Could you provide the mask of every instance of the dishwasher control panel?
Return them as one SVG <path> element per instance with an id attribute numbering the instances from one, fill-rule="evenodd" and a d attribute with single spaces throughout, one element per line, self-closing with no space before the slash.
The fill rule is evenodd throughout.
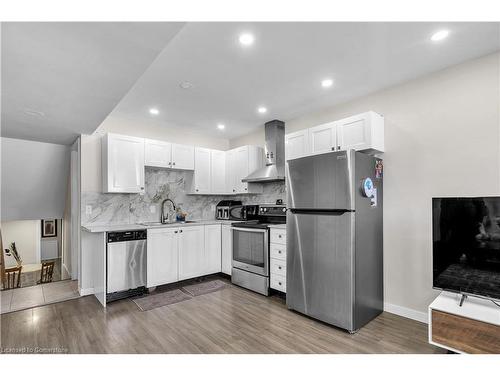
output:
<path id="1" fill-rule="evenodd" d="M 145 230 L 136 230 L 132 231 L 109 232 L 108 231 L 107 238 L 107 243 L 120 242 L 140 240 L 144 240 L 147 239 L 147 231 Z"/>

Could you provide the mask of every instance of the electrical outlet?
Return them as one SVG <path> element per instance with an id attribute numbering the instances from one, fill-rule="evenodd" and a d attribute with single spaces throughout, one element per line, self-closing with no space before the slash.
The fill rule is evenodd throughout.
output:
<path id="1" fill-rule="evenodd" d="M 90 205 L 86 205 L 86 215 L 91 215 L 92 213 L 92 206 Z"/>
<path id="2" fill-rule="evenodd" d="M 149 210 L 150 208 L 150 213 L 152 213 L 152 214 L 156 213 L 156 206 L 154 205 L 150 205 Z"/>

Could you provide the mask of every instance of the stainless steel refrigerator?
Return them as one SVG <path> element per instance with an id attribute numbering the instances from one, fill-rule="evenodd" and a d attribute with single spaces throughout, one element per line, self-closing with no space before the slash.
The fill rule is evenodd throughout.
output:
<path id="1" fill-rule="evenodd" d="M 383 311 L 383 167 L 382 160 L 373 156 L 351 150 L 309 156 L 288 161 L 286 167 L 288 204 L 287 219 L 287 291 L 286 300 L 288 308 L 352 332 L 356 331 Z"/>

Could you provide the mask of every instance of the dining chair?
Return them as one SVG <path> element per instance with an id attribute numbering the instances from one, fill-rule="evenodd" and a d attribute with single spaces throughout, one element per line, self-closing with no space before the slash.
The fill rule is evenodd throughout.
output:
<path id="1" fill-rule="evenodd" d="M 19 288 L 21 284 L 20 282 L 21 280 L 21 274 L 22 266 L 17 267 L 7 268 L 6 268 L 4 272 L 5 272 L 5 277 L 4 290 L 9 289 Z"/>
<path id="2" fill-rule="evenodd" d="M 43 262 L 42 264 L 40 278 L 40 284 L 52 282 L 54 269 L 55 261 L 51 261 L 47 262 Z"/>

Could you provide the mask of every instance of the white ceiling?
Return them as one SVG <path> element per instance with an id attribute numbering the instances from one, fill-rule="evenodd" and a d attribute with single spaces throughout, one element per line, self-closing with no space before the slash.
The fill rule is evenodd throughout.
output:
<path id="1" fill-rule="evenodd" d="M 106 117 L 127 118 L 139 124 L 150 121 L 167 127 L 171 125 L 189 127 L 190 131 L 230 139 L 250 132 L 270 119 L 277 118 L 285 121 L 313 110 L 343 102 L 500 49 L 500 30 L 497 23 L 176 23 L 2 23 L 2 136 L 66 144 L 71 143 L 78 133 L 91 134 Z M 439 43 L 430 42 L 431 33 L 442 28 L 450 29 L 450 37 Z M 252 32 L 256 38 L 254 45 L 244 48 L 238 42 L 239 33 Z M 319 82 L 326 77 L 332 77 L 336 81 L 330 89 L 322 89 Z M 194 86 L 188 90 L 180 89 L 179 84 L 184 81 L 190 81 Z M 256 112 L 258 105 L 265 105 L 269 111 L 263 115 Z M 151 116 L 148 111 L 152 106 L 160 110 L 159 116 Z M 226 128 L 222 133 L 216 129 L 217 123 L 224 123 Z"/>
<path id="2" fill-rule="evenodd" d="M 111 116 L 134 118 L 138 124 L 149 121 L 186 126 L 193 130 L 230 139 L 248 133 L 265 122 L 274 118 L 286 120 L 319 108 L 333 105 L 495 51 L 499 49 L 499 23 L 248 23 L 188 23 L 172 40 L 123 100 L 117 106 Z M 244 31 L 252 32 L 256 39 L 254 45 L 244 48 L 238 43 L 238 35 Z M 439 43 L 430 42 L 430 35 L 442 28 L 450 29 L 450 37 Z M 321 88 L 320 83 L 324 77 L 333 77 L 335 85 L 327 90 Z M 184 81 L 190 81 L 194 86 L 188 90 L 180 89 L 179 84 Z M 264 115 L 258 114 L 255 109 L 260 105 L 265 105 L 269 111 Z M 157 107 L 161 112 L 156 118 L 147 112 L 150 107 Z M 227 126 L 223 133 L 215 129 L 219 121 Z"/>
<path id="3" fill-rule="evenodd" d="M 2 23 L 1 38 L 1 84 L 2 136 L 63 144 L 71 144 L 79 133 L 92 133 L 112 110 L 170 40 L 182 27 L 184 23 Z"/>

